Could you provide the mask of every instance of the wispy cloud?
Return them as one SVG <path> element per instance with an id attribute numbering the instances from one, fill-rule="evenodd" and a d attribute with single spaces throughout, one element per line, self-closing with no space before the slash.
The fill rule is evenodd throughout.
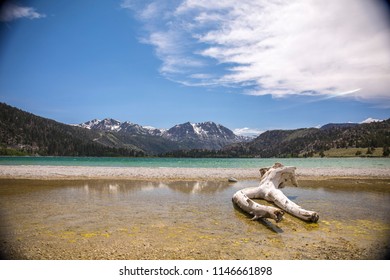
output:
<path id="1" fill-rule="evenodd" d="M 367 100 L 380 99 L 390 101 L 390 29 L 387 19 L 388 7 L 382 6 L 380 1 L 352 0 L 336 1 L 291 1 L 277 0 L 259 1 L 243 0 L 238 2 L 233 0 L 218 1 L 200 0 L 172 1 L 133 1 L 127 0 L 122 2 L 122 8 L 130 9 L 143 24 L 145 31 L 142 41 L 155 47 L 156 54 L 162 62 L 160 71 L 164 76 L 187 85 L 206 86 L 215 85 L 240 87 L 242 93 L 257 95 L 271 94 L 275 97 L 284 97 L 294 95 L 322 95 L 326 98 L 351 97 Z"/>
<path id="2" fill-rule="evenodd" d="M 237 135 L 244 136 L 249 136 L 253 137 L 258 136 L 264 132 L 265 132 L 264 130 L 260 130 L 260 129 L 244 127 L 245 128 L 237 128 L 232 131 Z"/>
<path id="3" fill-rule="evenodd" d="M 35 8 L 30 7 L 20 6 L 10 3 L 5 3 L 2 8 L 1 6 L 0 15 L 0 21 L 4 22 L 8 22 L 22 18 L 35 19 L 43 18 L 47 16 L 46 15 L 41 13 L 38 13 Z"/>

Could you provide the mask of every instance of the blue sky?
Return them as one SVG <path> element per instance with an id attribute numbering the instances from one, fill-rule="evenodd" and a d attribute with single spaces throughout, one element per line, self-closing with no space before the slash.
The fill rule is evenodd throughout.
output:
<path id="1" fill-rule="evenodd" d="M 119 0 L 100 1 L 86 0 L 73 1 L 57 0 L 7 1 L 2 7 L 0 18 L 0 101 L 33 113 L 65 123 L 80 123 L 95 118 L 112 118 L 165 129 L 187 121 L 195 122 L 214 121 L 237 131 L 262 131 L 270 129 L 287 129 L 316 126 L 332 122 L 360 122 L 368 118 L 385 119 L 390 118 L 390 39 L 389 8 L 385 1 L 346 0 L 342 1 L 232 1 L 181 0 L 161 1 Z"/>

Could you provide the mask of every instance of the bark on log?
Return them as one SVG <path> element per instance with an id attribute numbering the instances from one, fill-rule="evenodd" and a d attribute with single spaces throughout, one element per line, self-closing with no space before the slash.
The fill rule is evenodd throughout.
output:
<path id="1" fill-rule="evenodd" d="M 280 190 L 289 180 L 294 186 L 298 186 L 295 176 L 295 167 L 289 166 L 284 166 L 279 163 L 275 163 L 275 165 L 270 168 L 265 168 L 259 169 L 262 177 L 259 187 L 248 188 L 238 191 L 233 196 L 233 201 L 244 211 L 253 215 L 252 221 L 261 218 L 271 218 L 278 222 L 282 220 L 285 211 L 303 220 L 313 222 L 318 222 L 319 216 L 316 212 L 305 210 L 287 198 Z M 274 207 L 262 205 L 253 201 L 252 199 L 263 199 L 272 202 L 283 210 Z"/>

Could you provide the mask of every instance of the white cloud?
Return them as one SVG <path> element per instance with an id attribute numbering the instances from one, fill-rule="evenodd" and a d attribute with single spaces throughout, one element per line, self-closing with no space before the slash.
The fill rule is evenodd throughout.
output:
<path id="1" fill-rule="evenodd" d="M 390 103 L 390 28 L 387 20 L 386 7 L 380 5 L 380 1 L 352 0 L 339 1 L 335 0 L 323 1 L 309 0 L 293 1 L 275 0 L 261 1 L 243 0 L 238 2 L 231 0 L 220 1 L 198 0 L 174 1 L 151 1 L 147 2 L 127 1 L 122 2 L 122 7 L 132 9 L 145 26 L 144 42 L 154 46 L 158 57 L 162 60 L 161 73 L 173 80 L 189 85 L 207 86 L 214 85 L 242 87 L 242 93 L 257 95 L 271 94 L 275 97 L 283 97 L 293 95 L 323 95 L 327 97 L 358 98 L 362 100 L 380 99 Z"/>
<path id="2" fill-rule="evenodd" d="M 247 136 L 256 137 L 258 136 L 264 132 L 266 132 L 265 131 L 254 128 L 251 128 L 245 127 L 243 128 L 237 128 L 232 131 L 237 135 L 243 136 Z"/>
<path id="3" fill-rule="evenodd" d="M 16 5 L 9 3 L 5 3 L 0 12 L 0 21 L 5 22 L 7 22 L 22 18 L 35 19 L 43 18 L 47 16 L 44 14 L 38 13 L 34 8 L 30 7 L 25 7 Z"/>
<path id="4" fill-rule="evenodd" d="M 378 119 L 377 119 L 369 117 L 370 118 L 365 119 L 364 121 L 360 122 L 361 124 L 366 123 L 378 122 L 382 122 L 384 120 Z"/>
<path id="5" fill-rule="evenodd" d="M 135 8 L 134 1 L 130 0 L 123 0 L 120 5 L 121 8 L 125 9 L 129 9 L 133 10 L 131 9 Z"/>

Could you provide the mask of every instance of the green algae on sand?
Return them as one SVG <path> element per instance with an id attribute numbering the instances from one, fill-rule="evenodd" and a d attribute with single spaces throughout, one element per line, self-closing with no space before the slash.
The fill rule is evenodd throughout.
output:
<path id="1" fill-rule="evenodd" d="M 305 207 L 320 212 L 319 223 L 306 223 L 288 214 L 277 224 L 271 222 L 251 221 L 247 215 L 236 210 L 231 202 L 232 195 L 239 189 L 257 185 L 259 181 L 240 181 L 234 185 L 220 181 L 172 181 L 168 182 L 91 180 L 76 181 L 2 180 L 0 186 L 1 236 L 1 251 L 11 259 L 381 259 L 389 249 L 390 223 L 390 180 L 358 180 L 333 179 L 329 180 L 300 180 L 300 187 L 286 187 L 283 191 L 291 200 Z"/>

